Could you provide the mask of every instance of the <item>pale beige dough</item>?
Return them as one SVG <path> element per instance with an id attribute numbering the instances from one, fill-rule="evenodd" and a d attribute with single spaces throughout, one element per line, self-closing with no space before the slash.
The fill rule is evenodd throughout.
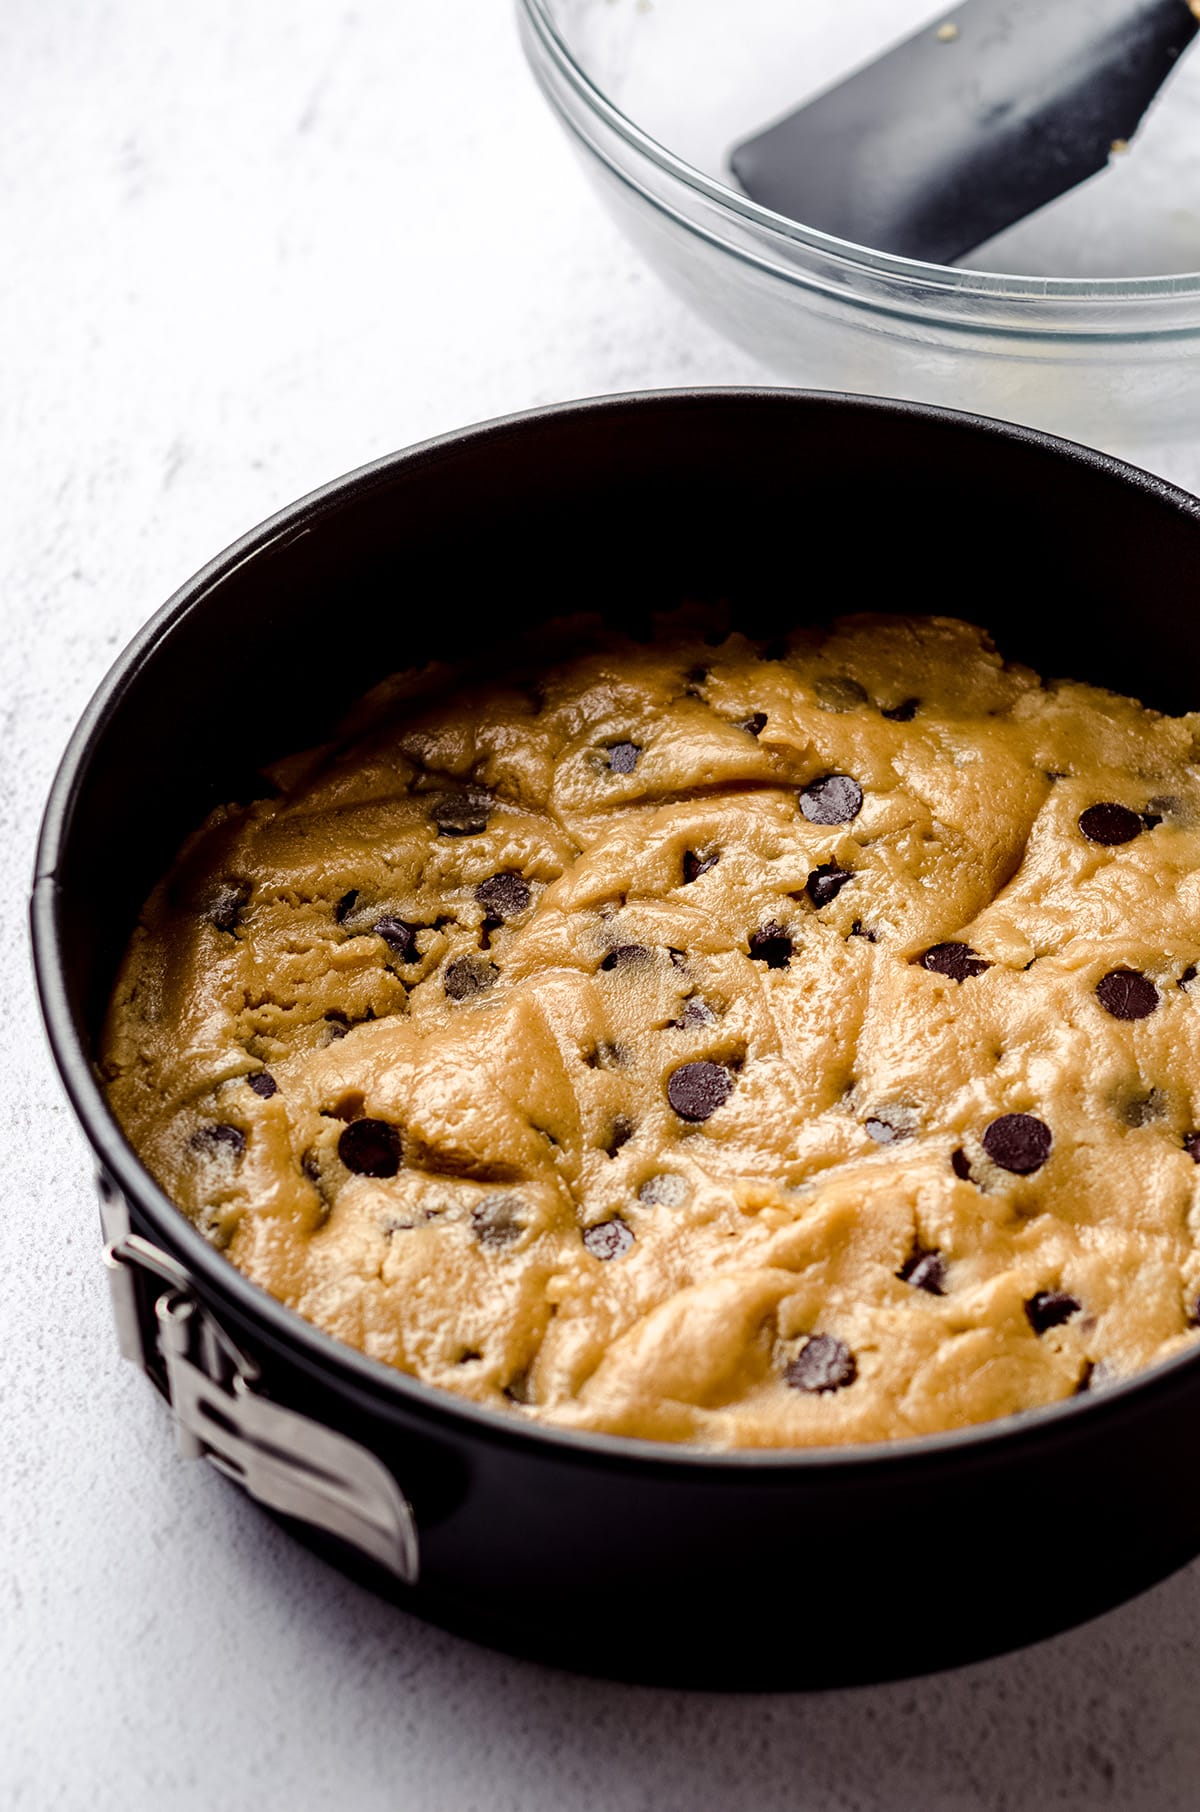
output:
<path id="1" fill-rule="evenodd" d="M 365 703 L 350 739 L 278 765 L 278 796 L 214 813 L 146 906 L 108 1015 L 102 1066 L 113 1107 L 134 1146 L 168 1193 L 249 1277 L 332 1334 L 434 1385 L 540 1423 L 725 1447 L 871 1442 L 961 1426 L 1100 1388 L 1188 1343 L 1200 1288 L 1200 1169 L 1185 1144 L 1200 1114 L 1200 790 L 1200 716 L 1165 718 L 1128 699 L 1006 664 L 980 631 L 954 620 L 859 617 L 794 637 L 781 660 L 734 634 L 713 647 L 679 614 L 649 647 L 595 632 L 589 651 L 503 685 L 436 670 L 388 683 Z M 1013 1175 L 984 1154 L 986 1128 L 1004 1114 L 1035 1115 L 1054 1143 L 1035 1174 Z M 355 1175 L 338 1154 L 348 1127 L 366 1118 L 395 1127 L 402 1160 L 394 1176 Z M 729 1096 L 704 1122 L 688 1123 L 667 1099 L 671 1074 L 700 1060 L 725 1067 Z M 1113 1018 L 1095 994 L 1101 976 L 1136 969 L 1157 989 L 1157 1009 L 1136 1022 Z M 810 823 L 799 795 L 829 773 L 854 777 L 863 805 L 847 823 Z M 1111 801 L 1153 825 L 1115 848 L 1082 835 L 1080 813 Z M 820 1391 L 787 1382 L 812 1337 L 826 1335 L 848 1381 Z M 497 874 L 524 877 L 529 905 L 496 924 L 475 889 Z M 968 944 L 989 967 L 959 983 L 917 960 L 943 942 Z M 1079 1305 L 1039 1335 L 1027 1305 L 1049 1292 Z M 834 862 L 853 877 L 818 907 L 809 877 Z M 902 1276 L 928 1252 L 940 1296 Z M 766 929 L 783 961 L 756 960 L 750 939 Z M 449 999 L 446 975 L 453 973 L 487 985 Z M 246 1079 L 265 1071 L 277 1088 L 260 1096 Z"/>

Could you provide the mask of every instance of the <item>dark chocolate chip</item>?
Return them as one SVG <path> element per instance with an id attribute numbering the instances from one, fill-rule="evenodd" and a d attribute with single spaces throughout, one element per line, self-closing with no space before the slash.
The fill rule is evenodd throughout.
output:
<path id="1" fill-rule="evenodd" d="M 685 1002 L 683 1011 L 680 1017 L 672 1023 L 674 1029 L 690 1030 L 702 1026 L 708 1026 L 716 1023 L 717 1016 L 713 1009 L 699 996 L 692 996 Z"/>
<path id="2" fill-rule="evenodd" d="M 350 889 L 340 897 L 335 906 L 335 918 L 337 923 L 343 923 L 354 908 L 359 896 L 357 889 Z"/>
<path id="3" fill-rule="evenodd" d="M 212 1157 L 227 1155 L 240 1158 L 246 1147 L 246 1135 L 239 1127 L 226 1123 L 213 1123 L 199 1128 L 192 1136 L 190 1143 L 194 1149 Z"/>
<path id="4" fill-rule="evenodd" d="M 604 1149 L 610 1158 L 615 1157 L 621 1149 L 633 1137 L 635 1130 L 634 1122 L 626 1115 L 621 1114 L 616 1116 L 612 1124 Z"/>
<path id="5" fill-rule="evenodd" d="M 1183 1137 L 1183 1148 L 1196 1164 L 1200 1164 L 1200 1132 L 1190 1132 Z"/>
<path id="6" fill-rule="evenodd" d="M 628 775 L 634 771 L 641 751 L 641 746 L 629 741 L 623 741 L 610 747 L 608 751 L 609 768 L 612 772 L 623 775 Z"/>
<path id="7" fill-rule="evenodd" d="M 494 803 L 490 794 L 476 790 L 461 790 L 438 794 L 431 806 L 431 813 L 440 835 L 457 837 L 479 835 L 486 830 L 491 810 Z"/>
<path id="8" fill-rule="evenodd" d="M 475 899 L 491 917 L 503 921 L 519 916 L 528 908 L 532 897 L 531 888 L 523 876 L 514 872 L 500 872 L 481 882 L 475 889 Z"/>
<path id="9" fill-rule="evenodd" d="M 851 822 L 858 814 L 863 804 L 863 794 L 859 783 L 849 776 L 834 773 L 826 775 L 811 782 L 799 796 L 800 810 L 808 821 L 821 825 L 833 825 Z"/>
<path id="10" fill-rule="evenodd" d="M 1188 966 L 1181 975 L 1177 985 L 1181 988 L 1186 990 L 1196 978 L 1197 974 L 1197 968 L 1194 964 Z"/>
<path id="11" fill-rule="evenodd" d="M 837 1337 L 821 1334 L 809 1338 L 797 1356 L 788 1363 L 784 1371 L 785 1382 L 792 1388 L 815 1394 L 832 1392 L 853 1384 L 857 1377 L 857 1365 L 853 1354 L 847 1345 Z"/>
<path id="12" fill-rule="evenodd" d="M 1159 1004 L 1159 996 L 1155 984 L 1137 970 L 1117 969 L 1106 974 L 1097 985 L 1095 992 L 1102 1007 L 1112 1016 L 1120 1020 L 1133 1021 L 1147 1017 L 1155 1011 Z"/>
<path id="13" fill-rule="evenodd" d="M 250 882 L 227 882 L 219 887 L 208 903 L 205 916 L 216 929 L 232 935 L 241 921 L 243 912 L 251 897 L 252 889 Z"/>
<path id="14" fill-rule="evenodd" d="M 668 1100 L 676 1113 L 684 1120 L 693 1123 L 705 1122 L 726 1102 L 733 1088 L 733 1078 L 725 1066 L 708 1059 L 684 1064 L 672 1072 L 667 1085 Z"/>
<path id="15" fill-rule="evenodd" d="M 688 1186 L 684 1178 L 675 1173 L 661 1173 L 643 1182 L 638 1191 L 638 1201 L 648 1205 L 659 1205 L 672 1208 L 682 1206 L 688 1196 Z"/>
<path id="16" fill-rule="evenodd" d="M 809 875 L 806 888 L 814 907 L 820 909 L 834 900 L 846 884 L 854 878 L 852 872 L 841 867 L 835 860 L 817 868 Z"/>
<path id="17" fill-rule="evenodd" d="M 249 1075 L 246 1079 L 251 1089 L 262 1099 L 271 1099 L 278 1091 L 278 1085 L 275 1079 L 266 1069 Z"/>
<path id="18" fill-rule="evenodd" d="M 1139 814 L 1120 804 L 1105 802 L 1088 807 L 1078 818 L 1079 829 L 1088 840 L 1107 847 L 1122 845 L 1135 839 L 1145 827 Z"/>
<path id="19" fill-rule="evenodd" d="M 756 712 L 746 719 L 741 721 L 737 726 L 757 739 L 767 724 L 767 714 L 762 712 Z"/>
<path id="20" fill-rule="evenodd" d="M 944 1296 L 945 1262 L 940 1253 L 917 1247 L 898 1272 L 898 1277 L 913 1287 L 935 1296 Z"/>
<path id="21" fill-rule="evenodd" d="M 895 1143 L 911 1135 L 910 1129 L 903 1126 L 897 1126 L 878 1116 L 867 1117 L 863 1127 L 875 1142 L 881 1144 Z"/>
<path id="22" fill-rule="evenodd" d="M 683 884 L 690 884 L 712 869 L 720 859 L 719 852 L 713 852 L 703 855 L 689 850 L 683 855 Z"/>
<path id="23" fill-rule="evenodd" d="M 444 977 L 444 985 L 446 996 L 455 1001 L 467 1000 L 490 988 L 498 978 L 498 971 L 494 964 L 478 958 L 463 957 L 448 965 Z"/>
<path id="24" fill-rule="evenodd" d="M 818 701 L 822 708 L 836 712 L 844 712 L 860 707 L 868 702 L 868 693 L 857 681 L 845 676 L 833 676 L 817 680 L 815 690 Z"/>
<path id="25" fill-rule="evenodd" d="M 397 1128 L 388 1122 L 376 1119 L 362 1118 L 345 1127 L 338 1140 L 338 1154 L 343 1164 L 353 1173 L 376 1178 L 387 1178 L 395 1175 L 401 1166 L 401 1139 Z"/>
<path id="26" fill-rule="evenodd" d="M 503 1247 L 518 1239 L 524 1230 L 525 1223 L 522 1217 L 526 1206 L 520 1199 L 499 1194 L 490 1194 L 478 1203 L 471 1213 L 471 1228 L 480 1244 L 489 1247 Z"/>
<path id="27" fill-rule="evenodd" d="M 373 930 L 400 958 L 406 964 L 417 960 L 416 927 L 393 916 L 383 916 L 374 924 Z"/>
<path id="28" fill-rule="evenodd" d="M 1041 1168 L 1049 1156 L 1052 1144 L 1052 1132 L 1043 1121 L 1029 1114 L 1017 1113 L 1000 1116 L 988 1126 L 982 1137 L 983 1148 L 989 1159 L 1000 1168 L 1017 1175 L 1030 1174 Z"/>
<path id="29" fill-rule="evenodd" d="M 1025 1311 L 1030 1324 L 1036 1335 L 1040 1336 L 1052 1329 L 1062 1325 L 1080 1311 L 1082 1304 L 1071 1295 L 1061 1291 L 1045 1291 L 1037 1293 L 1025 1303 Z"/>
<path id="30" fill-rule="evenodd" d="M 583 1231 L 582 1240 L 585 1247 L 592 1256 L 601 1260 L 611 1260 L 623 1256 L 635 1242 L 634 1232 L 624 1220 L 619 1217 L 614 1218 L 587 1228 Z"/>
<path id="31" fill-rule="evenodd" d="M 793 950 L 793 941 L 789 933 L 775 922 L 771 921 L 753 934 L 749 940 L 749 955 L 754 960 L 764 962 L 771 970 L 788 968 Z"/>
<path id="32" fill-rule="evenodd" d="M 964 1150 L 960 1147 L 953 1152 L 951 1158 L 951 1164 L 954 1174 L 962 1180 L 973 1181 L 969 1160 Z"/>
<path id="33" fill-rule="evenodd" d="M 983 973 L 991 966 L 989 962 L 980 958 L 971 946 L 957 942 L 946 942 L 934 946 L 924 952 L 918 960 L 922 967 L 960 983 Z"/>
<path id="34" fill-rule="evenodd" d="M 652 953 L 647 947 L 634 944 L 626 944 L 611 949 L 599 965 L 603 971 L 610 972 L 617 969 L 635 966 L 651 960 Z"/>
<path id="35" fill-rule="evenodd" d="M 902 701 L 894 707 L 884 708 L 881 713 L 884 718 L 894 722 L 905 723 L 912 721 L 921 702 L 919 698 L 911 697 Z"/>

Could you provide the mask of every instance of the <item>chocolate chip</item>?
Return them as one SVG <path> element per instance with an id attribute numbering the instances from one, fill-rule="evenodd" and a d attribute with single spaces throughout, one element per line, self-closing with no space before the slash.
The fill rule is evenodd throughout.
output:
<path id="1" fill-rule="evenodd" d="M 713 852 L 703 855 L 689 850 L 683 855 L 683 884 L 690 884 L 712 869 L 720 859 L 719 852 Z"/>
<path id="2" fill-rule="evenodd" d="M 657 1205 L 673 1208 L 682 1206 L 688 1196 L 688 1186 L 684 1178 L 674 1173 L 661 1173 L 643 1182 L 638 1191 L 638 1201 L 648 1205 Z"/>
<path id="3" fill-rule="evenodd" d="M 641 746 L 629 741 L 624 741 L 611 746 L 608 751 L 609 768 L 612 772 L 623 775 L 628 775 L 634 771 L 641 751 Z"/>
<path id="4" fill-rule="evenodd" d="M 683 1065 L 673 1071 L 668 1081 L 667 1094 L 671 1107 L 684 1120 L 693 1123 L 705 1122 L 726 1102 L 733 1088 L 733 1078 L 725 1066 L 709 1060 L 701 1060 Z"/>
<path id="5" fill-rule="evenodd" d="M 1188 989 L 1197 976 L 1197 968 L 1194 964 L 1188 966 L 1181 975 L 1177 985 L 1182 989 Z"/>
<path id="6" fill-rule="evenodd" d="M 499 973 L 494 964 L 478 958 L 462 957 L 447 966 L 444 977 L 444 987 L 447 997 L 456 1001 L 467 1000 L 490 988 L 496 981 Z"/>
<path id="7" fill-rule="evenodd" d="M 271 1099 L 278 1091 L 278 1086 L 274 1077 L 266 1069 L 249 1075 L 246 1079 L 251 1089 L 262 1099 Z"/>
<path id="8" fill-rule="evenodd" d="M 417 960 L 416 927 L 393 916 L 384 916 L 374 923 L 373 930 L 400 958 L 403 963 L 410 963 Z"/>
<path id="9" fill-rule="evenodd" d="M 1159 1005 L 1159 996 L 1155 985 L 1140 972 L 1127 969 L 1117 969 L 1106 974 L 1097 985 L 1095 992 L 1102 1007 L 1113 1017 L 1125 1021 L 1140 1020 L 1152 1014 Z"/>
<path id="10" fill-rule="evenodd" d="M 526 1224 L 522 1218 L 526 1206 L 520 1199 L 499 1194 L 493 1194 L 486 1197 L 476 1205 L 471 1214 L 471 1229 L 481 1245 L 496 1248 L 510 1244 L 519 1238 Z"/>
<path id="11" fill-rule="evenodd" d="M 1018 1113 L 1000 1116 L 987 1127 L 982 1139 L 983 1148 L 989 1159 L 1000 1168 L 1017 1175 L 1030 1174 L 1041 1168 L 1049 1156 L 1052 1144 L 1052 1135 L 1048 1125 L 1030 1114 Z"/>
<path id="12" fill-rule="evenodd" d="M 868 694 L 858 682 L 846 676 L 834 676 L 818 679 L 815 690 L 818 701 L 823 709 L 841 713 L 860 707 L 868 702 Z"/>
<path id="13" fill-rule="evenodd" d="M 756 738 L 760 735 L 767 722 L 767 714 L 762 712 L 757 712 L 741 722 L 737 726 Z"/>
<path id="14" fill-rule="evenodd" d="M 1145 827 L 1139 814 L 1119 804 L 1107 802 L 1093 805 L 1081 814 L 1078 821 L 1079 829 L 1088 840 L 1107 847 L 1122 845 L 1135 839 Z"/>
<path id="15" fill-rule="evenodd" d="M 502 921 L 517 917 L 527 909 L 531 901 L 532 893 L 529 884 L 520 874 L 512 872 L 500 872 L 480 883 L 475 890 L 475 899 L 490 916 Z"/>
<path id="16" fill-rule="evenodd" d="M 440 835 L 457 837 L 479 835 L 486 830 L 493 802 L 490 794 L 477 790 L 455 790 L 437 795 L 431 806 L 431 813 Z"/>
<path id="17" fill-rule="evenodd" d="M 1200 1132 L 1190 1132 L 1183 1137 L 1183 1148 L 1196 1164 L 1200 1164 Z"/>
<path id="18" fill-rule="evenodd" d="M 376 1119 L 362 1118 L 353 1122 L 344 1129 L 338 1140 L 338 1154 L 343 1164 L 353 1173 L 376 1178 L 387 1178 L 395 1175 L 401 1166 L 401 1139 L 397 1128 L 388 1122 Z"/>
<path id="19" fill-rule="evenodd" d="M 825 775 L 813 781 L 799 796 L 800 810 L 808 821 L 821 825 L 833 825 L 851 822 L 858 814 L 863 804 L 863 790 L 853 778 L 837 773 Z"/>
<path id="20" fill-rule="evenodd" d="M 924 952 L 918 960 L 921 966 L 928 970 L 951 979 L 960 984 L 967 979 L 982 974 L 991 966 L 989 962 L 980 958 L 971 946 L 956 942 L 946 942 L 934 946 Z"/>
<path id="21" fill-rule="evenodd" d="M 962 1180 L 974 1181 L 972 1174 L 969 1161 L 964 1150 L 960 1147 L 951 1154 L 951 1164 L 954 1174 Z"/>
<path id="22" fill-rule="evenodd" d="M 834 900 L 846 884 L 854 878 L 852 872 L 842 868 L 835 860 L 817 867 L 809 876 L 805 887 L 815 908 L 820 909 Z"/>
<path id="23" fill-rule="evenodd" d="M 635 1235 L 627 1223 L 618 1216 L 587 1228 L 583 1231 L 582 1241 L 589 1254 L 600 1260 L 611 1260 L 623 1256 L 635 1242 Z"/>
<path id="24" fill-rule="evenodd" d="M 338 900 L 334 909 L 336 922 L 340 924 L 344 922 L 354 907 L 359 897 L 357 889 L 350 889 Z"/>
<path id="25" fill-rule="evenodd" d="M 898 1272 L 899 1279 L 908 1283 L 913 1287 L 935 1296 L 944 1296 L 945 1263 L 940 1253 L 917 1247 Z"/>
<path id="26" fill-rule="evenodd" d="M 797 1356 L 788 1363 L 784 1371 L 785 1382 L 791 1387 L 809 1393 L 820 1394 L 835 1391 L 853 1384 L 857 1377 L 857 1365 L 853 1354 L 845 1343 L 833 1336 L 821 1334 L 810 1337 Z"/>
<path id="27" fill-rule="evenodd" d="M 610 1158 L 614 1158 L 625 1144 L 633 1137 L 635 1130 L 634 1122 L 627 1115 L 617 1115 L 612 1124 L 604 1149 Z"/>
<path id="28" fill-rule="evenodd" d="M 793 941 L 789 933 L 772 920 L 749 938 L 749 955 L 754 960 L 764 962 L 771 970 L 788 968 L 793 950 Z"/>
<path id="29" fill-rule="evenodd" d="M 1080 1311 L 1082 1304 L 1071 1295 L 1061 1291 L 1045 1291 L 1037 1293 L 1025 1303 L 1025 1312 L 1035 1334 L 1040 1336 L 1052 1329 L 1062 1325 Z"/>
<path id="30" fill-rule="evenodd" d="M 699 996 L 692 996 L 685 1002 L 683 1011 L 680 1017 L 672 1023 L 674 1029 L 692 1030 L 698 1027 L 711 1025 L 716 1023 L 717 1016 L 713 1009 Z"/>
<path id="31" fill-rule="evenodd" d="M 230 882 L 221 884 L 209 901 L 204 915 L 216 929 L 229 934 L 234 933 L 241 920 L 242 914 L 251 897 L 252 887 L 249 882 Z"/>
<path id="32" fill-rule="evenodd" d="M 878 1144 L 888 1144 L 900 1141 L 910 1135 L 910 1128 L 898 1126 L 878 1116 L 870 1116 L 864 1123 L 864 1128 L 872 1139 Z"/>
<path id="33" fill-rule="evenodd" d="M 239 1127 L 226 1123 L 213 1123 L 199 1128 L 193 1134 L 190 1142 L 192 1147 L 208 1156 L 214 1157 L 228 1155 L 239 1158 L 246 1149 L 246 1135 Z"/>
<path id="34" fill-rule="evenodd" d="M 648 948 L 634 944 L 626 944 L 611 949 L 599 965 L 603 971 L 610 972 L 617 969 L 635 966 L 651 960 L 652 953 Z"/>
<path id="35" fill-rule="evenodd" d="M 1084 1364 L 1074 1390 L 1073 1395 L 1077 1396 L 1088 1393 L 1092 1388 L 1092 1382 L 1096 1369 L 1095 1362 L 1088 1360 Z"/>
<path id="36" fill-rule="evenodd" d="M 902 701 L 894 707 L 884 708 L 881 713 L 884 718 L 894 722 L 905 723 L 912 721 L 921 702 L 919 698 L 911 697 Z"/>

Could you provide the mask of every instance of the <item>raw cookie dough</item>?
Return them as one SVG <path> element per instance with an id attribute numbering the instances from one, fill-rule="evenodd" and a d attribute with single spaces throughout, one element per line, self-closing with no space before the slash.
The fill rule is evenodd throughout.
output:
<path id="1" fill-rule="evenodd" d="M 1194 1340 L 1200 1284 L 1200 716 L 1165 718 L 1126 698 L 1005 663 L 981 631 L 954 620 L 856 616 L 773 647 L 709 635 L 678 612 L 647 645 L 592 627 L 588 651 L 499 683 L 438 669 L 386 683 L 363 704 L 349 740 L 279 763 L 276 796 L 214 812 L 149 901 L 122 968 L 104 1037 L 103 1072 L 119 1122 L 164 1189 L 250 1278 L 333 1335 L 433 1385 L 543 1424 L 734 1448 L 870 1442 L 957 1427 L 1102 1388 Z"/>

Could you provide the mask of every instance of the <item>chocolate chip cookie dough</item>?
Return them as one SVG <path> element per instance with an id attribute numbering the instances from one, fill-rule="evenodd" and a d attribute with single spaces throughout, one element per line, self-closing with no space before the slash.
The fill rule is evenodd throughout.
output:
<path id="1" fill-rule="evenodd" d="M 1098 1389 L 1182 1348 L 1200 1319 L 1200 719 L 1163 717 L 1131 700 L 1006 663 L 980 631 L 955 620 L 855 617 L 770 647 L 709 633 L 680 612 L 646 645 L 605 632 L 504 682 L 436 668 L 379 687 L 339 743 L 279 763 L 272 797 L 214 812 L 146 906 L 112 998 L 102 1062 L 111 1102 L 132 1143 L 170 1196 L 245 1274 L 330 1333 L 431 1384 L 538 1423 L 731 1448 L 869 1442 L 958 1427 Z"/>

